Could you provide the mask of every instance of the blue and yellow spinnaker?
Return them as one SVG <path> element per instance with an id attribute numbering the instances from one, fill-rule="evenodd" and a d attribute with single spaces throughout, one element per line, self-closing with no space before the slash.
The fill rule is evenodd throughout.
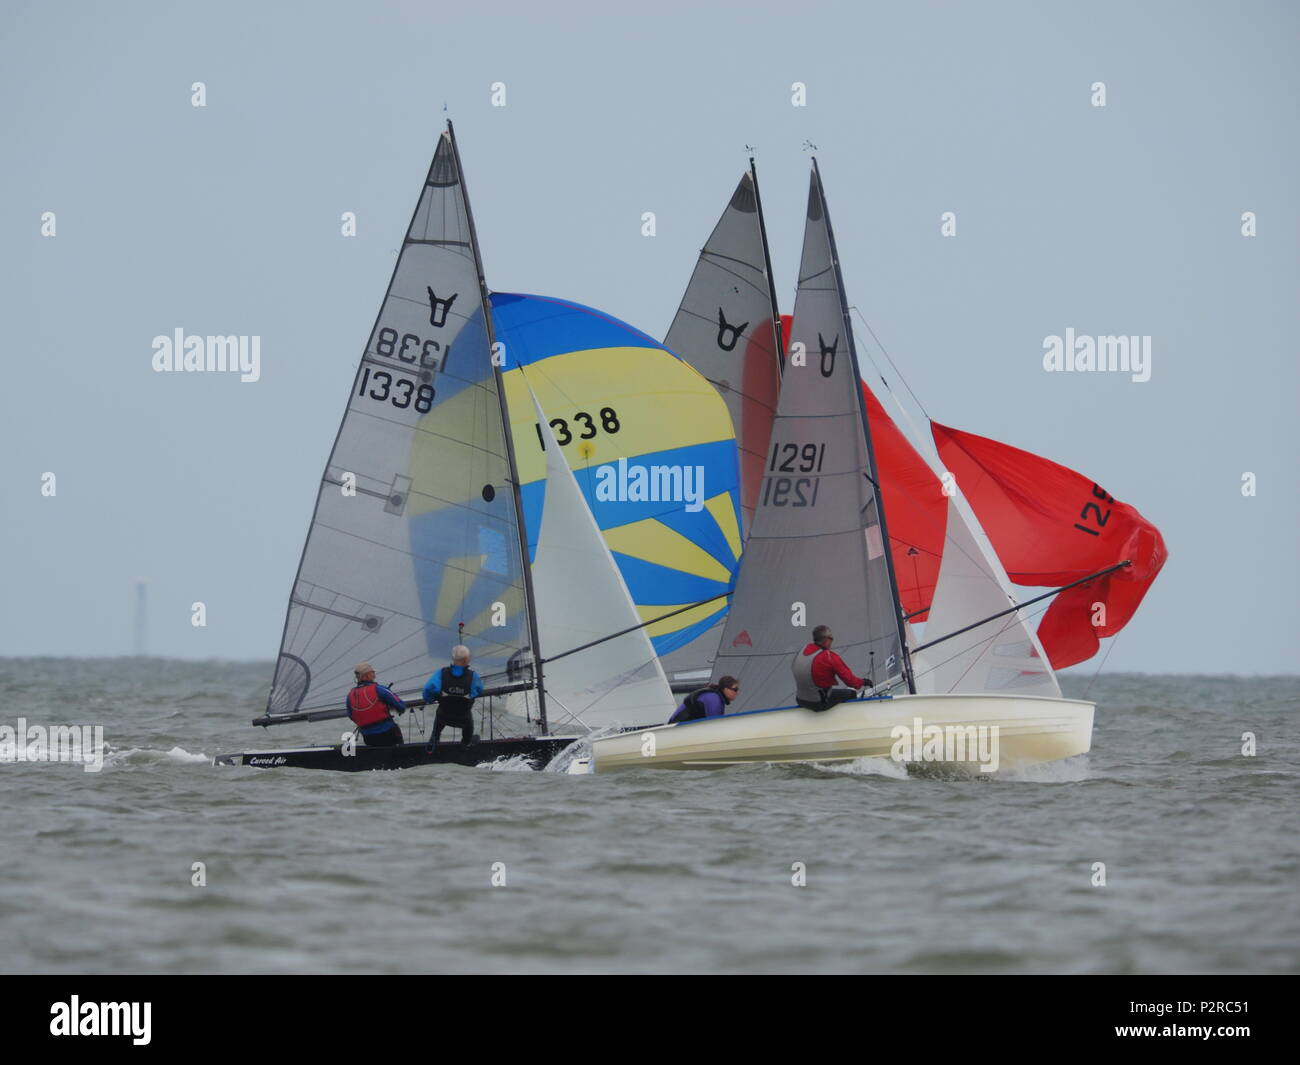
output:
<path id="1" fill-rule="evenodd" d="M 536 395 L 618 565 L 643 621 L 730 591 L 740 555 L 738 460 L 732 422 L 724 401 L 704 377 L 651 337 L 604 313 L 576 303 L 538 296 L 498 293 L 491 297 L 497 339 L 504 347 L 504 381 L 519 472 L 530 555 L 535 551 L 545 491 L 545 459 L 528 386 Z M 728 600 L 724 597 L 649 627 L 653 647 L 661 656 L 689 645 L 725 615 Z M 711 661 L 716 648 L 700 646 L 698 660 L 701 668 Z M 650 483 L 638 486 L 638 467 Z M 680 498 L 640 498 L 657 494 Z"/>

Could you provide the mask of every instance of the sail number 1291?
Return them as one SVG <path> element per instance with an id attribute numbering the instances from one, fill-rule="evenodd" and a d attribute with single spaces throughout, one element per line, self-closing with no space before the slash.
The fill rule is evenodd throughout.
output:
<path id="1" fill-rule="evenodd" d="M 826 444 L 803 444 L 774 442 L 768 469 L 769 476 L 764 478 L 761 505 L 804 507 L 815 506 L 820 483 L 820 477 L 771 476 L 774 474 L 795 473 L 811 474 L 820 473 L 824 461 Z"/>

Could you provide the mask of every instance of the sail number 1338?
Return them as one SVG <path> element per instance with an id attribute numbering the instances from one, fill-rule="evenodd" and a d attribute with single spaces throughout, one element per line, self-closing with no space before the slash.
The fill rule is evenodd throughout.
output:
<path id="1" fill-rule="evenodd" d="M 384 370 L 375 370 L 366 366 L 357 394 L 379 402 L 387 402 L 399 409 L 406 409 L 413 406 L 416 411 L 422 414 L 430 411 L 435 392 L 430 384 L 421 384 L 410 378 Z"/>
<path id="2" fill-rule="evenodd" d="M 550 420 L 549 424 L 556 436 L 557 443 L 563 447 L 576 438 L 573 430 L 582 429 L 575 434 L 577 439 L 586 440 L 593 439 L 597 434 L 597 419 L 601 430 L 608 434 L 617 433 L 622 426 L 616 411 L 610 407 L 601 407 L 596 417 L 585 411 L 579 411 L 572 416 L 573 426 L 571 430 L 569 420 L 559 417 Z M 544 439 L 540 424 L 535 424 L 540 449 L 544 450 Z"/>

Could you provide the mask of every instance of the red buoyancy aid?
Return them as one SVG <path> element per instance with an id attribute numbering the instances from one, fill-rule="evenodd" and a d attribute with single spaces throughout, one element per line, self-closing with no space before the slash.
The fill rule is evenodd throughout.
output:
<path id="1" fill-rule="evenodd" d="M 359 728 L 369 727 L 390 719 L 389 711 L 377 694 L 377 683 L 371 682 L 353 688 L 349 693 L 347 699 L 350 720 Z"/>

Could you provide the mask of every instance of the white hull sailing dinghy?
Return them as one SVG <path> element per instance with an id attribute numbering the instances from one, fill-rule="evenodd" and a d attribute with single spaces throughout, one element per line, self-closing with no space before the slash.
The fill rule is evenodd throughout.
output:
<path id="1" fill-rule="evenodd" d="M 1094 703 L 1045 697 L 968 694 L 964 695 L 907 695 L 847 701 L 818 714 L 798 706 L 744 712 L 600 738 L 594 742 L 593 762 L 598 770 L 648 766 L 664 768 L 707 768 L 751 762 L 828 762 L 903 756 L 903 761 L 929 761 L 945 766 L 993 772 L 1005 765 L 1024 765 L 1066 758 L 1090 750 Z"/>
<path id="2" fill-rule="evenodd" d="M 817 163 L 813 161 L 806 227 L 790 344 L 774 415 L 763 407 L 769 385 L 740 386 L 739 362 L 720 372 L 712 344 L 724 349 L 722 328 L 714 339 L 707 325 L 678 342 L 680 353 L 716 383 L 725 371 L 751 429 L 765 420 L 771 431 L 757 476 L 746 479 L 747 541 L 712 673 L 738 677 L 741 691 L 725 715 L 598 738 L 592 744 L 591 768 L 700 768 L 749 762 L 838 761 L 874 756 L 986 771 L 1065 758 L 1090 750 L 1094 704 L 1063 698 L 1048 658 L 1006 586 L 1006 576 L 972 512 L 958 494 L 948 500 L 941 565 L 928 602 L 925 642 L 917 642 L 901 602 L 847 301 Z M 772 291 L 760 210 L 747 221 L 734 198 L 703 254 L 682 308 L 697 322 L 747 322 L 770 348 L 774 323 L 780 352 L 780 315 L 773 296 L 769 307 L 732 309 L 744 277 L 749 300 Z M 829 625 L 845 662 L 871 678 L 875 686 L 864 696 L 818 712 L 795 705 L 792 660 L 817 624 Z M 713 258 L 726 264 L 720 284 L 704 267 Z M 747 254 L 737 253 L 746 224 L 750 237 Z M 736 427 L 744 453 L 744 425 Z"/>
<path id="3" fill-rule="evenodd" d="M 675 704 L 646 628 L 522 367 L 517 365 L 530 396 L 546 472 L 539 527 L 531 555 L 513 435 L 492 313 L 451 123 L 440 141 L 363 358 L 326 468 L 290 600 L 267 710 L 255 726 L 345 718 L 354 662 L 373 662 L 382 681 L 414 708 L 422 706 L 421 685 L 448 662 L 453 645 L 465 644 L 486 689 L 479 703 L 481 736 L 469 745 L 448 733 L 433 753 L 420 741 L 369 748 L 354 738 L 335 744 L 219 755 L 217 763 L 267 768 L 290 767 L 341 770 L 397 769 L 437 762 L 471 765 L 519 756 L 538 767 L 592 728 L 663 722 Z M 661 350 L 720 412 L 724 406 L 698 375 Z"/>

